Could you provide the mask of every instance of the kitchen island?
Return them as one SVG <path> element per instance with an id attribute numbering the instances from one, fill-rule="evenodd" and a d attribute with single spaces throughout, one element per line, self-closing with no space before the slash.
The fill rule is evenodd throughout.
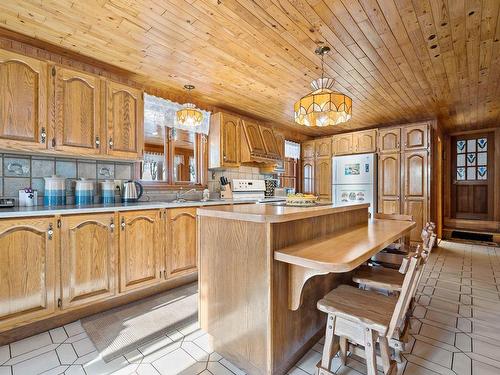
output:
<path id="1" fill-rule="evenodd" d="M 222 206 L 197 209 L 200 301 L 199 311 L 201 327 L 209 333 L 213 341 L 214 349 L 250 374 L 284 374 L 323 335 L 325 316 L 316 309 L 316 302 L 337 285 L 350 282 L 351 271 L 387 245 L 411 230 L 416 223 L 368 219 L 368 204 L 341 206 L 326 205 L 307 208 L 287 207 L 269 204 L 262 205 Z"/>

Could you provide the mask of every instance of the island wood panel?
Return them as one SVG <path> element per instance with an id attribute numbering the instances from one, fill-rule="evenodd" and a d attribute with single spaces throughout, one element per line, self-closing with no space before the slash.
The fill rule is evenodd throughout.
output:
<path id="1" fill-rule="evenodd" d="M 43 218 L 2 220 L 0 226 L 0 332 L 23 324 L 27 322 L 39 319 L 54 313 L 56 309 L 56 284 L 58 280 L 56 274 L 57 269 L 56 246 L 58 239 L 55 229 L 56 225 L 56 218 Z"/>
<path id="2" fill-rule="evenodd" d="M 57 66 L 52 68 L 55 73 L 55 126 L 56 132 L 55 149 L 61 151 L 75 152 L 85 155 L 95 155 L 101 153 L 101 141 L 104 133 L 104 144 L 105 136 L 101 120 L 101 77 L 95 76 L 71 69 Z"/>
<path id="3" fill-rule="evenodd" d="M 12 148 L 30 151 L 34 151 L 47 149 L 48 141 L 53 129 L 49 129 L 48 118 L 48 66 L 46 62 L 42 61 L 4 50 L 0 50 L 0 147 L 4 149 Z"/>
<path id="4" fill-rule="evenodd" d="M 118 235 L 119 226 L 115 224 L 115 213 L 106 213 L 104 214 L 96 214 L 65 216 L 61 218 L 61 264 L 62 308 L 66 309 L 110 298 L 116 294 Z"/>
<path id="5" fill-rule="evenodd" d="M 195 271 L 197 267 L 197 259 L 196 238 L 197 234 L 196 227 L 196 207 L 190 207 L 188 208 L 175 208 L 166 210 L 166 217 L 165 226 L 166 240 L 165 263 L 167 266 L 167 278 Z"/>
<path id="6" fill-rule="evenodd" d="M 163 250 L 163 235 L 162 224 L 159 210 L 148 210 L 144 211 L 139 211 L 121 212 L 119 215 L 120 220 L 119 249 L 119 284 L 121 293 L 132 290 L 153 285 L 159 282 L 163 279 L 162 270 L 163 270 L 162 261 L 160 254 Z"/>

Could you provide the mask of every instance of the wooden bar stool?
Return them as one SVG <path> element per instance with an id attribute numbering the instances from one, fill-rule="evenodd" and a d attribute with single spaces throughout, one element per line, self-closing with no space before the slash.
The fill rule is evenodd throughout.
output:
<path id="1" fill-rule="evenodd" d="M 385 374 L 393 374 L 396 370 L 396 362 L 391 360 L 389 342 L 392 337 L 398 337 L 400 328 L 404 325 L 409 305 L 416 291 L 416 283 L 422 268 L 422 258 L 418 252 L 409 261 L 408 269 L 405 275 L 402 288 L 398 298 L 360 289 L 352 286 L 342 285 L 328 293 L 317 305 L 318 309 L 328 314 L 326 328 L 325 343 L 321 361 L 317 365 L 316 375 L 331 375 L 331 361 L 335 354 L 340 351 L 340 358 L 345 365 L 348 350 L 357 354 L 363 354 L 366 360 L 368 375 L 377 375 L 377 361 L 380 360 Z M 378 341 L 379 355 L 377 354 L 376 345 Z"/>

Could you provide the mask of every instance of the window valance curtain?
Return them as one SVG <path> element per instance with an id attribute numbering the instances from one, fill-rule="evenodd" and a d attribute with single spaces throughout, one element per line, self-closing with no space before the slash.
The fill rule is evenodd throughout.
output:
<path id="1" fill-rule="evenodd" d="M 192 127 L 184 126 L 178 123 L 176 117 L 176 112 L 184 105 L 177 103 L 165 99 L 144 93 L 144 120 L 146 129 L 149 124 L 151 128 L 158 125 L 173 128 L 180 129 L 203 134 L 208 135 L 209 131 L 210 117 L 210 111 L 199 110 L 203 113 L 203 121 L 201 125 L 197 127 Z"/>
<path id="2" fill-rule="evenodd" d="M 292 141 L 285 140 L 285 157 L 289 158 L 300 159 L 300 144 Z"/>

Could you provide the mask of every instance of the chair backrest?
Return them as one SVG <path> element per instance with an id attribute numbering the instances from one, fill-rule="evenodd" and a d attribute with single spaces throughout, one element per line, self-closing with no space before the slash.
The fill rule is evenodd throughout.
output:
<path id="1" fill-rule="evenodd" d="M 374 216 L 375 219 L 393 220 L 406 221 L 413 221 L 413 216 L 411 215 L 397 214 L 393 214 L 375 213 Z M 403 241 L 402 242 L 407 245 L 411 244 L 410 243 L 410 236 L 409 234 L 402 237 Z"/>
<path id="2" fill-rule="evenodd" d="M 432 222 L 427 222 L 424 226 L 421 233 L 421 237 L 423 244 L 424 249 L 428 249 L 429 247 L 429 242 L 430 238 L 434 232 L 435 226 L 436 225 Z"/>
<path id="3" fill-rule="evenodd" d="M 419 246 L 416 253 L 410 257 L 407 271 L 406 271 L 402 286 L 393 314 L 391 318 L 387 333 L 387 337 L 389 338 L 393 337 L 395 330 L 402 326 L 402 324 L 406 316 L 411 301 L 415 295 L 422 270 L 423 262 Z"/>

